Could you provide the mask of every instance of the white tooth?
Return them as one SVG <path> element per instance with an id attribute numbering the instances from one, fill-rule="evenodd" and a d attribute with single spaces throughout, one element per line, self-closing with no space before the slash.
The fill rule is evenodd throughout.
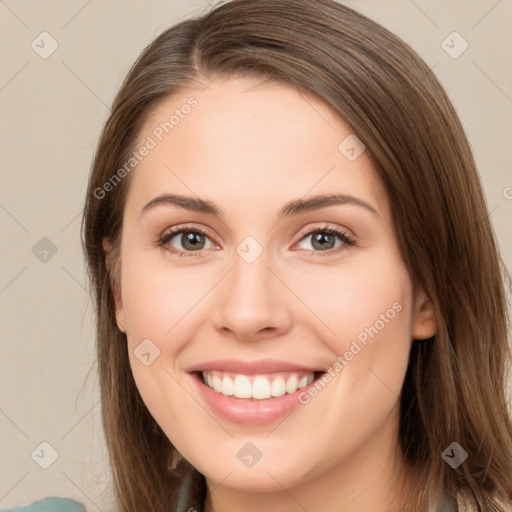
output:
<path id="1" fill-rule="evenodd" d="M 213 388 L 213 378 L 211 374 L 209 372 L 207 375 L 207 383 L 209 387 Z"/>
<path id="2" fill-rule="evenodd" d="M 308 375 L 307 380 L 307 385 L 311 384 L 313 381 L 315 377 L 313 373 L 312 373 Z"/>
<path id="3" fill-rule="evenodd" d="M 300 389 L 306 386 L 307 386 L 308 382 L 308 375 L 306 375 L 299 380 L 298 384 L 298 388 Z"/>
<path id="4" fill-rule="evenodd" d="M 271 395 L 274 397 L 278 397 L 284 395 L 286 392 L 285 382 L 283 378 L 282 377 L 278 377 L 273 380 L 271 387 Z"/>
<path id="5" fill-rule="evenodd" d="M 257 376 L 254 381 L 253 384 L 252 397 L 258 399 L 265 399 L 271 397 L 271 387 L 269 382 L 267 378 L 261 376 Z"/>
<path id="6" fill-rule="evenodd" d="M 226 376 L 222 379 L 222 391 L 221 391 L 223 395 L 230 396 L 234 395 L 234 388 L 232 379 Z"/>
<path id="7" fill-rule="evenodd" d="M 291 394 L 297 391 L 297 387 L 298 381 L 297 376 L 293 375 L 287 380 L 286 385 L 286 389 L 287 393 Z"/>
<path id="8" fill-rule="evenodd" d="M 234 385 L 234 395 L 238 398 L 252 398 L 252 388 L 250 380 L 246 376 L 238 375 L 235 380 Z"/>
<path id="9" fill-rule="evenodd" d="M 222 387 L 222 383 L 220 379 L 217 375 L 213 375 L 212 379 L 213 389 L 217 392 L 221 392 Z"/>

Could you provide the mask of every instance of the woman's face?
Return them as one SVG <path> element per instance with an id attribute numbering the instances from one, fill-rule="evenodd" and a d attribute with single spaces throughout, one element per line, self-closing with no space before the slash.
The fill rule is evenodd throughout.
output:
<path id="1" fill-rule="evenodd" d="M 174 445 L 207 479 L 232 488 L 269 491 L 296 486 L 331 473 L 356 475 L 389 462 L 398 427 L 399 396 L 407 365 L 411 339 L 431 337 L 436 330 L 426 298 L 420 292 L 414 300 L 410 279 L 398 250 L 386 194 L 373 170 L 366 152 L 347 126 L 319 101 L 303 97 L 284 85 L 232 79 L 215 81 L 204 89 L 190 89 L 167 99 L 145 124 L 135 158 L 140 161 L 131 175 L 122 229 L 120 295 L 117 299 L 117 322 L 127 336 L 132 372 L 146 406 Z"/>

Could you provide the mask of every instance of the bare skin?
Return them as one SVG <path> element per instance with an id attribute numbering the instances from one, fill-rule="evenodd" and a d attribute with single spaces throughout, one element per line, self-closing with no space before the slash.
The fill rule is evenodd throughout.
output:
<path id="1" fill-rule="evenodd" d="M 205 89 L 191 89 L 171 97 L 151 116 L 140 136 L 141 143 L 150 135 L 157 143 L 133 170 L 124 215 L 121 252 L 121 273 L 117 296 L 117 323 L 127 335 L 133 375 L 147 407 L 177 449 L 206 477 L 209 490 L 205 511 L 328 512 L 374 510 L 396 512 L 402 504 L 396 493 L 395 449 L 398 434 L 399 396 L 407 365 L 411 340 L 430 338 L 438 329 L 432 303 L 421 289 L 415 293 L 400 254 L 392 224 L 388 199 L 365 152 L 352 162 L 337 147 L 352 131 L 321 102 L 303 96 L 283 85 L 231 79 L 215 81 Z M 267 358 L 329 370 L 340 355 L 347 364 L 309 402 L 294 409 L 286 418 L 260 425 L 234 423 L 217 414 L 204 401 L 188 369 L 211 359 L 257 360 Z M 353 203 L 336 204 L 280 218 L 277 213 L 290 201 L 320 195 L 342 194 L 356 197 L 375 210 Z M 142 208 L 161 194 L 178 194 L 210 201 L 223 211 L 222 217 L 166 204 Z M 193 96 L 198 104 L 160 141 L 154 136 L 154 129 Z M 204 230 L 199 250 L 193 249 L 179 233 L 160 247 L 157 241 L 173 227 Z M 161 354 L 147 367 L 133 353 L 145 338 L 159 348 Z M 236 455 L 250 441 L 262 455 L 257 464 L 249 468 Z M 249 264 L 236 249 L 250 235 L 253 252 L 258 245 L 263 252 Z M 313 234 L 326 228 L 339 229 L 356 244 L 328 233 L 323 247 L 314 242 Z M 372 326 L 379 332 L 362 343 L 363 333 Z M 348 359 L 355 340 L 362 349 Z"/>

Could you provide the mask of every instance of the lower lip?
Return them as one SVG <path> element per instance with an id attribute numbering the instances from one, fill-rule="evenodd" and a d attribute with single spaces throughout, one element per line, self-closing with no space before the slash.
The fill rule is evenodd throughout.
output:
<path id="1" fill-rule="evenodd" d="M 205 384 L 198 373 L 190 374 L 198 387 L 199 391 L 209 407 L 213 412 L 232 422 L 247 425 L 258 425 L 267 424 L 285 417 L 301 404 L 299 400 L 299 394 L 307 392 L 310 387 L 315 385 L 317 378 L 307 386 L 300 389 L 293 393 L 267 399 L 242 399 L 224 395 L 213 390 Z"/>

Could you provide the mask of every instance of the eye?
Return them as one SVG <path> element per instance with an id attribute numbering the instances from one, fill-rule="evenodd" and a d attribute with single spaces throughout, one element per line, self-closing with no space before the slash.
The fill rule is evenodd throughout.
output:
<path id="1" fill-rule="evenodd" d="M 200 228 L 191 226 L 182 228 L 172 228 L 159 238 L 157 245 L 173 253 L 177 254 L 181 257 L 194 256 L 201 256 L 201 251 L 215 248 L 216 246 L 208 235 L 206 231 Z M 311 238 L 310 247 L 302 247 L 302 249 L 310 251 L 314 253 L 321 253 L 332 254 L 344 249 L 347 246 L 356 246 L 356 241 L 340 229 L 326 226 L 302 232 L 298 245 Z"/>
<path id="2" fill-rule="evenodd" d="M 312 248 L 303 248 L 315 252 L 326 252 L 330 254 L 339 250 L 343 250 L 345 246 L 352 246 L 356 245 L 356 241 L 340 229 L 327 226 L 307 231 L 302 237 L 299 243 L 309 239 L 312 239 L 309 244 Z"/>
<path id="3" fill-rule="evenodd" d="M 175 228 L 168 231 L 159 239 L 158 244 L 171 252 L 179 254 L 180 256 L 194 256 L 199 255 L 202 250 L 211 249 L 214 245 L 210 238 L 204 230 L 194 227 L 188 228 Z M 194 252 L 199 254 L 189 254 Z"/>

